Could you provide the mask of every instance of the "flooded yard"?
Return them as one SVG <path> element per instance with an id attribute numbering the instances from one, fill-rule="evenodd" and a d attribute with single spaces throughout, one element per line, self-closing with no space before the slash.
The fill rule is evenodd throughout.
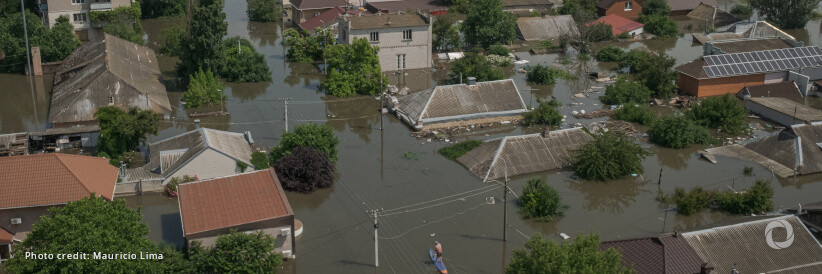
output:
<path id="1" fill-rule="evenodd" d="M 436 150 L 450 144 L 411 137 L 409 128 L 391 115 L 379 116 L 379 100 L 368 96 L 337 98 L 322 92 L 318 85 L 324 76 L 316 65 L 286 63 L 281 42 L 282 25 L 275 23 L 248 23 L 245 1 L 234 1 L 225 7 L 228 23 L 228 35 L 248 38 L 265 57 L 272 71 L 272 81 L 263 83 L 227 83 L 225 108 L 231 115 L 199 118 L 203 127 L 238 132 L 250 131 L 257 145 L 269 147 L 277 145 L 285 128 L 283 98 L 292 98 L 288 106 L 288 129 L 303 123 L 318 123 L 330 126 L 340 139 L 337 179 L 333 187 L 310 194 L 286 193 L 296 216 L 305 226 L 302 236 L 297 239 L 297 259 L 285 263 L 282 273 L 428 273 L 432 271 L 427 251 L 437 240 L 443 244 L 446 263 L 453 273 L 500 273 L 511 258 L 513 249 L 522 247 L 531 235 L 540 233 L 556 241 L 561 241 L 559 234 L 598 232 L 603 240 L 649 236 L 667 232 L 686 230 L 732 218 L 723 212 L 707 211 L 689 216 L 680 216 L 656 200 L 658 192 L 673 193 L 675 186 L 688 189 L 698 186 L 713 190 L 744 189 L 751 186 L 755 178 L 742 176 L 744 166 L 753 166 L 755 177 L 771 179 L 771 172 L 755 163 L 721 157 L 716 165 L 701 159 L 696 152 L 704 146 L 675 150 L 643 144 L 655 154 L 644 161 L 644 174 L 606 183 L 577 180 L 570 171 L 547 172 L 511 178 L 509 185 L 518 196 L 526 179 L 533 177 L 543 178 L 561 194 L 563 204 L 569 206 L 564 216 L 549 222 L 536 222 L 519 217 L 514 194 L 504 202 L 502 189 L 497 183 L 484 183 L 461 165 L 437 154 Z M 52 76 L 34 78 L 32 86 L 27 76 L 0 74 L 0 94 L 5 100 L 0 101 L 0 133 L 44 130 L 47 120 Z M 602 85 L 583 77 L 578 80 L 560 80 L 552 86 L 528 85 L 524 75 L 513 71 L 525 65 L 515 65 L 507 74 L 513 78 L 525 102 L 554 97 L 564 105 L 560 112 L 567 116 L 565 128 L 579 122 L 586 124 L 606 118 L 578 120 L 570 115 L 573 111 L 602 109 L 596 93 L 587 98 L 571 98 L 580 90 Z M 177 201 L 157 194 L 121 197 L 132 208 L 141 207 L 144 220 L 151 228 L 150 240 L 169 242 L 180 246 L 183 242 Z M 774 203 L 777 209 L 803 203 L 818 202 L 822 191 L 822 174 L 783 179 L 777 178 L 771 183 L 775 190 Z M 617 44 L 625 48 L 645 47 L 675 57 L 680 65 L 702 56 L 702 46 L 692 44 L 689 34 L 679 38 Z M 179 102 L 182 92 L 178 89 L 169 89 L 169 99 L 175 109 L 172 119 L 162 121 L 159 134 L 150 138 L 152 143 L 196 128 Z M 444 83 L 444 72 L 430 74 L 389 75 L 392 83 L 413 85 L 415 91 Z M 517 126 L 462 133 L 456 140 L 476 139 L 480 140 L 537 132 L 542 129 Z M 162 29 L 183 21 L 171 19 L 152 19 L 142 21 L 150 46 L 156 50 Z M 809 46 L 821 42 L 820 20 L 810 22 L 805 29 L 788 31 Z M 379 220 L 379 268 L 374 269 L 373 226 L 366 210 L 383 209 L 385 214 Z M 532 66 L 538 64 L 557 65 L 558 54 L 533 56 L 526 52 L 515 52 Z M 599 64 L 594 60 L 583 63 L 577 62 L 566 67 L 585 66 L 594 71 L 612 69 L 612 64 Z M 176 59 L 158 56 L 164 75 L 171 76 Z M 508 204 L 508 224 L 507 241 L 503 241 L 503 202 Z M 415 160 L 403 157 L 407 151 L 419 155 Z M 653 107 L 661 112 L 671 112 L 670 107 Z M 494 197 L 495 203 L 487 204 L 486 197 Z"/>

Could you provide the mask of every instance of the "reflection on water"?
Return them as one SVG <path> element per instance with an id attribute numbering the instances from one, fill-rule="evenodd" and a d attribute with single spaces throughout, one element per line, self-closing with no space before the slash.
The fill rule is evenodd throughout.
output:
<path id="1" fill-rule="evenodd" d="M 43 131 L 46 127 L 46 123 L 48 115 L 48 109 L 50 102 L 50 91 L 52 87 L 53 75 L 37 76 L 30 77 L 22 75 L 12 74 L 0 74 L 0 97 L 5 99 L 0 101 L 0 134 L 33 131 Z"/>
<path id="2" fill-rule="evenodd" d="M 571 180 L 565 181 L 570 184 L 569 188 L 583 194 L 585 200 L 584 209 L 590 211 L 594 210 L 614 214 L 620 214 L 636 202 L 636 197 L 641 194 L 648 194 L 652 192 L 640 188 L 648 183 L 648 180 L 641 180 L 640 178 L 628 177 L 630 178 L 606 182 Z"/>

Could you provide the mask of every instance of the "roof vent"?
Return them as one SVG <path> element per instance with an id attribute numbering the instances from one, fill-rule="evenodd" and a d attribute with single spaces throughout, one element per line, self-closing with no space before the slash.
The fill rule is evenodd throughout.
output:
<path id="1" fill-rule="evenodd" d="M 194 121 L 195 125 L 195 129 L 200 129 L 200 121 L 199 119 L 195 119 Z"/>
<path id="2" fill-rule="evenodd" d="M 472 86 L 476 85 L 476 77 L 467 77 L 467 85 Z"/>
<path id="3" fill-rule="evenodd" d="M 714 270 L 714 266 L 709 262 L 705 262 L 707 263 L 703 263 L 701 266 L 700 274 L 709 274 L 713 272 Z"/>

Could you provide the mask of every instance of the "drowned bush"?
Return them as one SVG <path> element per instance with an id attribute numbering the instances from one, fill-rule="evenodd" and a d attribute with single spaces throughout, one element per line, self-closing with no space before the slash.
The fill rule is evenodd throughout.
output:
<path id="1" fill-rule="evenodd" d="M 627 104 L 615 111 L 613 118 L 619 120 L 636 123 L 643 125 L 650 125 L 654 122 L 656 118 L 650 108 L 638 105 L 632 104 Z"/>
<path id="2" fill-rule="evenodd" d="M 556 78 L 567 79 L 572 79 L 575 77 L 567 72 L 561 69 L 544 66 L 538 64 L 531 69 L 526 75 L 526 80 L 529 82 L 542 85 L 552 85 L 556 83 Z"/>
<path id="3" fill-rule="evenodd" d="M 649 140 L 654 143 L 662 146 L 676 149 L 688 147 L 693 144 L 708 144 L 715 143 L 716 140 L 708 133 L 707 129 L 701 126 L 697 125 L 687 118 L 683 116 L 667 116 L 654 123 L 648 132 Z"/>
<path id="4" fill-rule="evenodd" d="M 636 81 L 631 81 L 624 77 L 620 77 L 614 84 L 607 87 L 604 95 L 599 98 L 602 103 L 612 105 L 629 104 L 627 103 L 638 104 L 645 104 L 650 100 L 651 92 L 643 83 Z"/>
<path id="5" fill-rule="evenodd" d="M 539 104 L 537 108 L 530 111 L 524 114 L 523 124 L 527 126 L 536 125 L 546 125 L 550 127 L 555 127 L 560 125 L 562 121 L 563 117 L 557 109 L 561 104 L 557 100 L 553 99 L 549 101 L 538 100 Z"/>
<path id="6" fill-rule="evenodd" d="M 594 135 L 594 140 L 584 145 L 580 148 L 574 151 L 574 170 L 581 178 L 601 181 L 620 178 L 635 173 L 640 173 L 643 171 L 642 162 L 651 153 L 623 135 L 609 132 L 599 135 Z"/>
<path id="7" fill-rule="evenodd" d="M 624 50 L 618 47 L 612 45 L 608 45 L 599 50 L 596 56 L 596 59 L 601 62 L 616 62 L 620 61 L 625 52 Z"/>
<path id="8" fill-rule="evenodd" d="M 478 140 L 471 140 L 465 141 L 451 146 L 440 148 L 437 152 L 450 160 L 455 160 L 475 148 L 481 146 L 482 142 Z"/>
<path id="9" fill-rule="evenodd" d="M 554 216 L 561 216 L 563 212 L 564 208 L 561 204 L 561 198 L 556 190 L 541 179 L 537 178 L 532 178 L 527 181 L 519 202 L 521 213 L 525 218 L 533 218 L 538 221 L 551 221 Z"/>
<path id="10" fill-rule="evenodd" d="M 333 184 L 335 167 L 327 154 L 320 152 L 309 146 L 301 146 L 293 149 L 290 154 L 277 160 L 274 165 L 276 171 L 279 179 L 284 189 L 305 193 L 310 193 L 319 188 L 328 188 Z"/>

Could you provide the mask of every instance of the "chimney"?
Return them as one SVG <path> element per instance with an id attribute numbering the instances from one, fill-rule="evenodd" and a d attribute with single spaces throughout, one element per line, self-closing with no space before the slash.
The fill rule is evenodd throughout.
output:
<path id="1" fill-rule="evenodd" d="M 476 85 L 476 77 L 467 77 L 467 85 L 472 86 Z"/>
<path id="2" fill-rule="evenodd" d="M 199 119 L 195 119 L 194 121 L 195 125 L 195 129 L 200 129 L 200 121 Z"/>
<path id="3" fill-rule="evenodd" d="M 713 272 L 714 268 L 714 267 L 711 263 L 707 262 L 705 264 L 704 262 L 701 266 L 700 274 L 710 274 Z"/>

